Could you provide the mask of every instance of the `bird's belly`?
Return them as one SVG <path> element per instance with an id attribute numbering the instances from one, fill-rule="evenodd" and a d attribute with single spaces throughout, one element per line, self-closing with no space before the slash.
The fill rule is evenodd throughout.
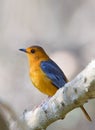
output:
<path id="1" fill-rule="evenodd" d="M 52 83 L 50 79 L 43 73 L 37 74 L 39 73 L 33 73 L 35 74 L 31 73 L 30 72 L 30 77 L 32 77 L 31 80 L 35 87 L 41 91 L 43 93 L 49 96 L 53 96 L 57 90 L 57 89 Z"/>

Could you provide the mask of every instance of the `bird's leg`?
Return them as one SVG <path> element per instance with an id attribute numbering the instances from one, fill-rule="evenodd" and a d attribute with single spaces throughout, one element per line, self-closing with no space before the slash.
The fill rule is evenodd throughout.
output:
<path id="1" fill-rule="evenodd" d="M 41 107 L 44 105 L 46 105 L 49 100 L 50 100 L 51 96 L 49 96 L 41 102 L 42 103 L 36 106 L 32 109 L 34 111 L 36 108 Z"/>
<path id="2" fill-rule="evenodd" d="M 44 105 L 50 100 L 51 96 L 49 96 L 44 100 L 43 100 L 41 104 L 38 106 L 43 106 Z"/>

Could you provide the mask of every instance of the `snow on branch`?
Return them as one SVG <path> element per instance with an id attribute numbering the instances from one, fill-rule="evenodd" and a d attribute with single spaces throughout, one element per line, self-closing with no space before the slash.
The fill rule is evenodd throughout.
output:
<path id="1" fill-rule="evenodd" d="M 58 90 L 54 96 L 49 99 L 47 99 L 44 103 L 40 105 L 34 110 L 25 112 L 23 117 L 25 122 L 30 129 L 33 130 L 45 130 L 49 125 L 55 121 L 60 119 L 64 119 L 67 113 L 76 108 L 82 105 L 88 101 L 90 99 L 95 98 L 95 60 L 93 60 L 83 71 L 70 82 L 69 82 L 62 88 Z"/>

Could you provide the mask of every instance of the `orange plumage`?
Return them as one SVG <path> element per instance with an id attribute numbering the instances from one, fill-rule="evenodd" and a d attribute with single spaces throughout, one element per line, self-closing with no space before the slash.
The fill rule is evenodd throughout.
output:
<path id="1" fill-rule="evenodd" d="M 68 81 L 66 77 L 62 71 L 54 61 L 52 61 L 43 49 L 44 48 L 42 48 L 38 46 L 34 46 L 24 49 L 19 49 L 22 51 L 26 52 L 26 53 L 28 57 L 29 65 L 30 71 L 29 69 L 30 74 L 30 78 L 35 87 L 45 94 L 49 96 L 53 96 L 57 90 L 65 85 Z M 89 121 L 91 121 L 91 119 L 87 112 L 85 110 L 83 106 L 80 107 L 86 116 Z"/>
<path id="2" fill-rule="evenodd" d="M 30 48 L 30 47 L 25 50 L 30 53 L 27 53 L 28 58 L 29 62 L 30 70 L 29 74 L 30 72 L 30 78 L 35 87 L 37 88 L 43 93 L 49 96 L 50 96 L 54 95 L 57 90 L 57 89 L 52 83 L 51 85 L 51 81 L 42 70 L 40 66 L 41 61 L 45 61 L 49 59 L 48 55 L 46 55 L 46 54 L 40 47 L 40 51 L 38 47 L 33 47 L 34 49 Z M 32 53 L 31 55 L 31 50 L 32 49 L 32 51 L 35 50 L 36 54 L 33 54 L 33 52 Z"/>

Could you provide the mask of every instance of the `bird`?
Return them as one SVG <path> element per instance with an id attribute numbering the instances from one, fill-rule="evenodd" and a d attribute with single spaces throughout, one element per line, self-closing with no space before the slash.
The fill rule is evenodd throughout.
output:
<path id="1" fill-rule="evenodd" d="M 60 68 L 48 55 L 45 51 L 41 46 L 34 45 L 34 46 L 27 47 L 26 49 L 24 48 L 18 50 L 25 52 L 27 54 L 29 65 L 29 73 L 30 79 L 35 87 L 43 93 L 49 96 L 50 97 L 54 95 L 57 91 L 59 89 L 63 87 L 64 87 L 65 84 L 69 81 L 62 70 Z M 82 110 L 86 117 L 89 121 L 92 121 L 89 115 L 86 111 L 84 107 L 82 106 L 84 105 L 80 106 L 81 110 Z"/>

